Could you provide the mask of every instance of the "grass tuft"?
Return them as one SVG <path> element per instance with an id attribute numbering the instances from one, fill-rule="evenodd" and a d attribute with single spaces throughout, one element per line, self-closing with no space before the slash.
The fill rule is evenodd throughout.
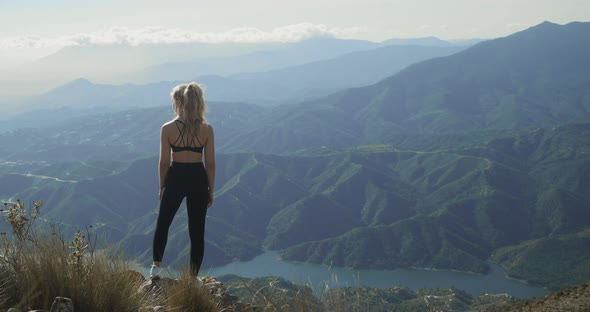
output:
<path id="1" fill-rule="evenodd" d="M 170 311 L 195 312 L 213 312 L 222 311 L 222 310 L 219 304 L 219 299 L 210 293 L 209 289 L 196 282 L 196 277 L 190 275 L 188 269 L 182 271 L 180 277 L 176 283 L 171 283 L 166 289 L 166 304 Z"/>

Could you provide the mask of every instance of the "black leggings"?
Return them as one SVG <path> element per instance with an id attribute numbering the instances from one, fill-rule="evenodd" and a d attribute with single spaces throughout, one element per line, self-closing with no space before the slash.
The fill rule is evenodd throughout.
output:
<path id="1" fill-rule="evenodd" d="M 190 258 L 190 264 L 191 274 L 195 276 L 198 274 L 204 254 L 204 244 L 205 222 L 208 200 L 208 181 L 205 169 L 202 162 L 196 163 L 183 163 L 173 162 L 165 178 L 164 187 L 162 191 L 162 197 L 160 201 L 159 213 L 153 241 L 153 260 L 158 262 L 162 261 L 168 237 L 168 231 L 175 215 L 185 196 L 187 206 L 189 235 L 191 243 Z"/>

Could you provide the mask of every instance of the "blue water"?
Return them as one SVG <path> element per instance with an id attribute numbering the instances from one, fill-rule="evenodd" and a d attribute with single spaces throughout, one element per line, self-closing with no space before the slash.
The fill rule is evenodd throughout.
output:
<path id="1" fill-rule="evenodd" d="M 506 278 L 503 270 L 498 264 L 491 264 L 491 271 L 485 275 L 451 271 L 440 271 L 417 269 L 376 270 L 359 270 L 331 267 L 315 264 L 280 261 L 278 253 L 269 251 L 249 261 L 231 263 L 225 266 L 200 269 L 203 275 L 219 276 L 226 274 L 235 274 L 245 277 L 252 278 L 264 276 L 279 276 L 299 284 L 310 285 L 316 292 L 327 285 L 331 288 L 351 286 L 367 286 L 381 288 L 387 288 L 397 285 L 405 286 L 415 290 L 421 288 L 454 287 L 465 291 L 475 296 L 486 293 L 493 294 L 500 294 L 507 293 L 518 298 L 530 298 L 544 295 L 549 292 L 542 288 L 530 286 L 514 280 Z"/>

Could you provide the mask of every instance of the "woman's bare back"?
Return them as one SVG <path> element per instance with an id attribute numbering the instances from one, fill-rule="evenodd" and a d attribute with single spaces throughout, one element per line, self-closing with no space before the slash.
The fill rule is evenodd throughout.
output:
<path id="1" fill-rule="evenodd" d="M 180 119 L 175 119 L 163 125 L 162 130 L 163 134 L 167 140 L 170 149 L 174 147 L 182 147 L 199 148 L 203 149 L 206 148 L 207 142 L 211 132 L 211 126 L 206 123 L 201 123 L 198 128 L 196 134 L 192 138 L 188 138 L 186 133 L 184 133 L 184 124 Z M 196 152 L 193 150 L 189 150 L 171 151 L 172 161 L 185 163 L 192 162 L 203 162 L 203 152 Z"/>

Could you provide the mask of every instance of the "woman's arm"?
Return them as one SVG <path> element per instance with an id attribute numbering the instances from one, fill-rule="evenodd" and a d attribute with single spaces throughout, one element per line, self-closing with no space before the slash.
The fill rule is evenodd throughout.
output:
<path id="1" fill-rule="evenodd" d="M 209 132 L 207 140 L 205 146 L 205 167 L 208 179 L 209 187 L 209 199 L 208 208 L 212 205 L 214 197 L 215 185 L 215 151 L 214 134 L 212 126 L 208 125 Z"/>
<path id="2" fill-rule="evenodd" d="M 162 126 L 161 130 L 160 139 L 160 146 L 159 169 L 159 197 L 161 200 L 162 192 L 164 186 L 165 178 L 170 166 L 171 150 L 169 141 L 165 132 L 165 126 Z"/>

